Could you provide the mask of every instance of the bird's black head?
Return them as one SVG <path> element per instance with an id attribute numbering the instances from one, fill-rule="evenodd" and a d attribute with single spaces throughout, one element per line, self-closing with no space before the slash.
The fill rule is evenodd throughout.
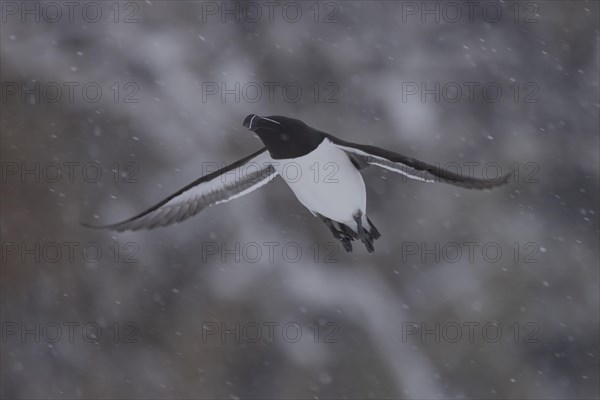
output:
<path id="1" fill-rule="evenodd" d="M 256 133 L 263 142 L 267 148 L 272 157 L 277 159 L 292 158 L 298 157 L 306 154 L 315 149 L 322 141 L 325 136 L 322 132 L 312 128 L 303 122 L 297 119 L 281 116 L 274 116 L 262 117 L 255 114 L 250 114 L 244 119 L 243 126 Z"/>

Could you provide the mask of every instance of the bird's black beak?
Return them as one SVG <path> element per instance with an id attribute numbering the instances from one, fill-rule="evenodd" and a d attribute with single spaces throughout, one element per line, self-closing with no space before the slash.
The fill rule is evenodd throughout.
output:
<path id="1" fill-rule="evenodd" d="M 250 114 L 244 119 L 243 126 L 254 132 L 259 128 L 273 129 L 277 129 L 276 127 L 281 125 L 281 123 L 271 118 L 267 117 L 262 117 L 255 114 Z"/>
<path id="2" fill-rule="evenodd" d="M 243 122 L 243 126 L 251 130 L 252 130 L 253 125 L 256 121 L 257 119 L 261 119 L 260 118 L 258 115 L 254 114 L 250 114 L 245 118 Z"/>

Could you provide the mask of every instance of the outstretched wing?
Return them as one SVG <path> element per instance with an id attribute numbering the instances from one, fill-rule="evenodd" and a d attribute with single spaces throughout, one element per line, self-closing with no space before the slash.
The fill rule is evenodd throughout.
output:
<path id="1" fill-rule="evenodd" d="M 485 189 L 506 184 L 512 174 L 508 174 L 493 180 L 482 179 L 464 175 L 436 166 L 426 163 L 422 161 L 380 148 L 375 146 L 365 145 L 344 141 L 331 135 L 327 135 L 333 144 L 361 162 L 368 165 L 375 165 L 388 170 L 402 174 L 410 178 L 426 182 L 443 182 L 466 188 L 481 189 Z"/>
<path id="2" fill-rule="evenodd" d="M 129 219 L 118 223 L 105 226 L 91 226 L 84 223 L 84 226 L 96 228 L 106 228 L 118 231 L 146 229 L 150 229 L 160 226 L 164 226 L 181 221 L 194 215 L 209 206 L 226 202 L 251 192 L 271 181 L 277 175 L 268 152 L 264 148 L 232 164 L 200 178 L 143 212 Z"/>

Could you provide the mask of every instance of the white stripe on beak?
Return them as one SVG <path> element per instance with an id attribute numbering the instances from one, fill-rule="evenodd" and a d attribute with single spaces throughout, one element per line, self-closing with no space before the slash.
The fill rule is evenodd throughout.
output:
<path id="1" fill-rule="evenodd" d="M 280 125 L 282 124 L 274 120 L 264 117 L 261 118 L 277 124 Z"/>
<path id="2" fill-rule="evenodd" d="M 252 126 L 253 119 L 258 115 L 253 115 L 250 121 L 248 129 L 251 130 Z"/>

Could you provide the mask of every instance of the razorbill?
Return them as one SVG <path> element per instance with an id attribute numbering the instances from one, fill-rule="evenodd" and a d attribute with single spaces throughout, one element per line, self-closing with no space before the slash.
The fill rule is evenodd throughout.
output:
<path id="1" fill-rule="evenodd" d="M 208 206 L 227 202 L 251 192 L 265 185 L 279 175 L 289 186 L 299 201 L 314 215 L 323 220 L 335 238 L 341 242 L 346 251 L 352 252 L 352 241 L 360 239 L 370 253 L 374 251 L 373 242 L 381 236 L 378 230 L 367 216 L 365 184 L 359 171 L 367 166 L 374 165 L 425 182 L 445 182 L 466 188 L 485 189 L 504 184 L 508 181 L 510 174 L 494 180 L 479 179 L 463 175 L 378 147 L 348 142 L 311 127 L 297 119 L 280 116 L 262 117 L 252 113 L 243 120 L 243 126 L 254 132 L 263 141 L 263 148 L 221 169 L 200 178 L 141 213 L 122 222 L 105 226 L 92 226 L 96 228 L 108 228 L 118 231 L 148 229 L 179 222 L 196 214 Z"/>

